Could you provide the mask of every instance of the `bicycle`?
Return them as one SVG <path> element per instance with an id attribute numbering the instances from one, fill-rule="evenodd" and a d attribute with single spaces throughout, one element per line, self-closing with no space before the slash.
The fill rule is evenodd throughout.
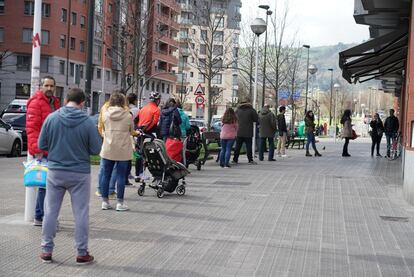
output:
<path id="1" fill-rule="evenodd" d="M 390 151 L 390 155 L 386 157 L 390 160 L 394 160 L 398 159 L 401 155 L 402 149 L 401 139 L 401 135 L 399 132 L 395 138 L 392 138 L 392 142 Z"/>

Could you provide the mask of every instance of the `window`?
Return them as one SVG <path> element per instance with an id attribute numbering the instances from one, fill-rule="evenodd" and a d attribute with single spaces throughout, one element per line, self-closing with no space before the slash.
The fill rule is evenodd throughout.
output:
<path id="1" fill-rule="evenodd" d="M 24 1 L 24 15 L 32 15 L 30 16 L 34 15 L 34 2 L 30 1 Z"/>
<path id="2" fill-rule="evenodd" d="M 28 28 L 24 28 L 23 31 L 23 42 L 28 43 L 32 43 L 32 36 L 33 30 Z"/>
<path id="3" fill-rule="evenodd" d="M 232 42 L 236 44 L 239 42 L 239 35 L 240 34 L 234 33 L 232 37 Z"/>
<path id="4" fill-rule="evenodd" d="M 50 4 L 42 3 L 42 16 L 45 17 L 50 17 Z"/>
<path id="5" fill-rule="evenodd" d="M 206 55 L 206 45 L 205 44 L 201 44 L 200 47 L 200 54 L 202 55 Z"/>
<path id="6" fill-rule="evenodd" d="M 0 14 L 4 14 L 5 9 L 4 6 L 4 0 L 0 0 Z"/>
<path id="7" fill-rule="evenodd" d="M 66 35 L 60 35 L 60 48 L 65 48 L 66 46 Z"/>
<path id="8" fill-rule="evenodd" d="M 207 30 L 201 30 L 200 35 L 200 36 L 202 40 L 203 41 L 207 41 Z"/>
<path id="9" fill-rule="evenodd" d="M 233 58 L 238 58 L 238 52 L 239 48 L 233 48 Z"/>
<path id="10" fill-rule="evenodd" d="M 215 17 L 214 24 L 214 26 L 217 26 L 219 28 L 223 28 L 224 26 L 224 17 Z"/>
<path id="11" fill-rule="evenodd" d="M 165 83 L 162 83 L 161 86 L 161 92 L 164 93 L 165 93 Z"/>
<path id="12" fill-rule="evenodd" d="M 0 42 L 4 42 L 4 28 L 0 28 Z"/>
<path id="13" fill-rule="evenodd" d="M 85 41 L 81 40 L 80 43 L 80 52 L 85 52 Z"/>
<path id="14" fill-rule="evenodd" d="M 213 36 L 214 43 L 215 42 L 223 42 L 224 35 L 222 31 L 216 31 Z"/>
<path id="15" fill-rule="evenodd" d="M 71 17 L 71 25 L 76 25 L 77 19 L 77 14 L 74 12 L 72 12 Z"/>
<path id="16" fill-rule="evenodd" d="M 97 69 L 97 73 L 96 71 L 97 75 L 97 79 L 101 79 L 101 69 Z"/>
<path id="17" fill-rule="evenodd" d="M 73 77 L 74 75 L 75 68 L 75 64 L 74 63 L 70 63 L 70 76 Z"/>
<path id="18" fill-rule="evenodd" d="M 216 74 L 212 79 L 212 84 L 221 84 L 222 82 L 222 74 Z"/>
<path id="19" fill-rule="evenodd" d="M 206 66 L 206 59 L 199 59 L 199 67 L 201 68 L 205 68 Z"/>
<path id="20" fill-rule="evenodd" d="M 30 84 L 16 83 L 16 99 L 29 99 L 30 95 Z"/>
<path id="21" fill-rule="evenodd" d="M 113 83 L 118 84 L 118 73 L 114 71 L 112 71 L 112 79 Z"/>
<path id="22" fill-rule="evenodd" d="M 232 85 L 234 86 L 238 85 L 238 75 L 232 75 Z"/>
<path id="23" fill-rule="evenodd" d="M 111 14 L 112 12 L 112 6 L 111 2 L 108 6 L 108 10 Z"/>
<path id="24" fill-rule="evenodd" d="M 62 22 L 66 22 L 67 20 L 67 10 L 63 8 L 62 7 L 61 14 L 61 20 Z"/>
<path id="25" fill-rule="evenodd" d="M 80 19 L 80 24 L 81 28 L 85 28 L 86 22 L 86 17 L 85 16 L 81 16 Z"/>
<path id="26" fill-rule="evenodd" d="M 23 42 L 28 43 L 32 43 L 33 33 L 33 29 L 25 28 L 23 30 Z M 44 45 L 48 45 L 49 43 L 49 31 L 43 30 L 41 32 L 41 44 Z"/>
<path id="27" fill-rule="evenodd" d="M 215 58 L 217 59 L 213 59 L 212 63 L 212 67 L 215 68 L 223 68 L 223 60 L 220 58 Z"/>
<path id="28" fill-rule="evenodd" d="M 194 77 L 194 73 L 192 72 L 190 72 L 190 76 L 191 78 Z"/>
<path id="29" fill-rule="evenodd" d="M 95 44 L 94 46 L 94 50 L 97 50 L 95 51 L 94 52 L 94 60 L 97 61 L 101 61 L 102 59 L 102 49 L 101 45 L 99 45 Z"/>
<path id="30" fill-rule="evenodd" d="M 49 43 L 49 31 L 42 30 L 41 35 L 41 44 L 44 45 L 48 45 Z"/>
<path id="31" fill-rule="evenodd" d="M 70 48 L 71 50 L 75 50 L 76 43 L 76 39 L 72 37 L 70 39 Z"/>
<path id="32" fill-rule="evenodd" d="M 79 65 L 79 75 L 82 80 L 84 77 L 84 66 L 83 65 Z"/>
<path id="33" fill-rule="evenodd" d="M 40 71 L 41 73 L 45 73 L 49 72 L 48 69 L 49 61 L 48 57 L 41 57 L 40 64 Z"/>
<path id="34" fill-rule="evenodd" d="M 110 81 L 110 72 L 108 69 L 106 72 L 106 76 L 104 77 L 106 77 L 106 81 Z"/>
<path id="35" fill-rule="evenodd" d="M 221 45 L 214 45 L 213 48 L 213 54 L 216 55 L 223 55 L 223 46 Z"/>
<path id="36" fill-rule="evenodd" d="M 199 73 L 198 76 L 198 83 L 205 83 L 205 76 L 203 74 Z"/>
<path id="37" fill-rule="evenodd" d="M 63 75 L 65 74 L 65 61 L 61 60 L 59 62 L 59 73 Z"/>
<path id="38" fill-rule="evenodd" d="M 31 56 L 19 55 L 17 55 L 17 58 L 16 69 L 20 71 L 29 71 L 31 66 Z"/>

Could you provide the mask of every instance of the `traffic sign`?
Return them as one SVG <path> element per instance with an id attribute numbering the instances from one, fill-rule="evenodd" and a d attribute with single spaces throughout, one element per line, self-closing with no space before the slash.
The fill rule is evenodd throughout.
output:
<path id="1" fill-rule="evenodd" d="M 195 103 L 199 106 L 204 104 L 205 100 L 203 96 L 201 95 L 197 95 L 195 98 Z"/>
<path id="2" fill-rule="evenodd" d="M 199 84 L 196 89 L 194 93 L 194 95 L 205 95 L 204 91 L 201 85 L 202 84 Z"/>

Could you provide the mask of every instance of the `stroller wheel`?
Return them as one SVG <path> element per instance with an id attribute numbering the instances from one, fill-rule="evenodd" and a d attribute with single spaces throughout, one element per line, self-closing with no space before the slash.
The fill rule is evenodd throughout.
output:
<path id="1" fill-rule="evenodd" d="M 163 188 L 159 188 L 157 191 L 157 197 L 159 198 L 163 198 L 164 196 L 164 189 Z"/>
<path id="2" fill-rule="evenodd" d="M 137 192 L 139 196 L 143 196 L 145 191 L 145 187 L 143 186 L 141 186 L 139 187 Z"/>
<path id="3" fill-rule="evenodd" d="M 177 194 L 181 196 L 184 195 L 186 190 L 184 185 L 179 185 L 178 187 L 177 185 L 176 192 Z"/>

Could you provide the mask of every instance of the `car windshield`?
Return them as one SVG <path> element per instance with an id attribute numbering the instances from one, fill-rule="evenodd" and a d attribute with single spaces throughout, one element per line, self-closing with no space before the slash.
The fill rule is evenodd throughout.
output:
<path id="1" fill-rule="evenodd" d="M 6 122 L 14 126 L 19 126 L 24 127 L 26 124 L 26 114 L 24 113 L 5 113 L 4 115 L 3 113 L 2 119 Z"/>
<path id="2" fill-rule="evenodd" d="M 190 121 L 190 124 L 193 125 L 200 127 L 203 127 L 204 126 L 204 122 L 202 121 Z"/>

